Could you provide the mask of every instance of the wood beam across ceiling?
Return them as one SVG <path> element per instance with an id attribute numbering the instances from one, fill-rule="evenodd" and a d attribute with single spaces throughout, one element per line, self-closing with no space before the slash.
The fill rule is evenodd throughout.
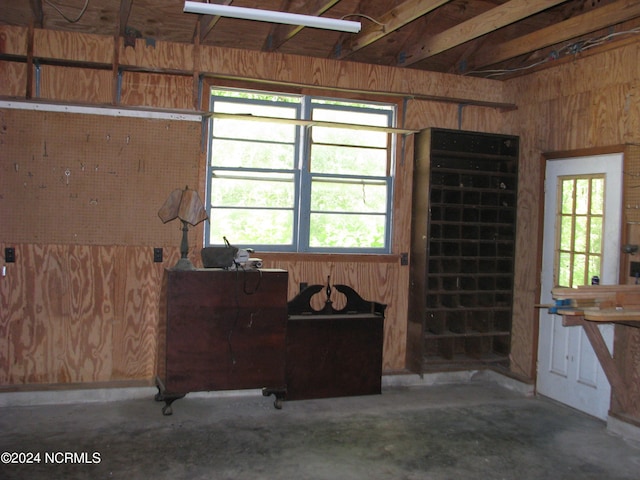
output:
<path id="1" fill-rule="evenodd" d="M 37 28 L 43 28 L 43 19 L 44 17 L 42 5 L 42 0 L 30 0 L 30 4 L 33 16 L 33 26 Z"/>
<path id="2" fill-rule="evenodd" d="M 117 31 L 119 36 L 126 36 L 126 29 L 131 11 L 133 0 L 121 0 L 120 5 L 118 19 L 118 27 Z"/>
<path id="3" fill-rule="evenodd" d="M 262 48 L 263 51 L 276 51 L 280 46 L 300 32 L 305 27 L 301 26 L 278 24 L 274 24 Z M 291 13 L 315 16 L 320 16 L 341 0 L 312 0 L 304 3 L 303 8 L 297 7 L 292 7 L 292 0 L 287 0 L 284 4 L 282 10 Z"/>
<path id="4" fill-rule="evenodd" d="M 213 29 L 221 17 L 219 16 L 199 15 L 198 21 L 199 25 L 196 29 L 194 33 L 194 43 L 202 44 L 208 35 Z M 225 0 L 221 1 L 214 1 L 213 3 L 224 5 L 230 5 L 233 0 Z M 195 38 L 197 36 L 199 42 L 195 42 Z"/>
<path id="5" fill-rule="evenodd" d="M 640 17 L 640 0 L 618 0 L 617 2 L 595 9 L 581 15 L 575 16 L 561 22 L 495 46 L 488 50 L 479 51 L 476 57 L 469 64 L 469 68 L 474 69 L 482 68 L 545 48 L 565 41 L 583 36 L 627 20 Z"/>
<path id="6" fill-rule="evenodd" d="M 337 54 L 334 58 L 343 59 L 363 48 L 381 39 L 387 35 L 422 16 L 449 2 L 450 0 L 409 0 L 386 12 L 374 22 L 366 27 L 358 34 L 352 37 L 337 48 Z"/>
<path id="7" fill-rule="evenodd" d="M 423 42 L 416 45 L 404 54 L 402 58 L 398 60 L 398 65 L 404 67 L 412 65 L 437 54 L 451 49 L 466 42 L 521 20 L 559 4 L 563 3 L 568 0 L 511 0 L 444 31 L 429 37 Z"/>

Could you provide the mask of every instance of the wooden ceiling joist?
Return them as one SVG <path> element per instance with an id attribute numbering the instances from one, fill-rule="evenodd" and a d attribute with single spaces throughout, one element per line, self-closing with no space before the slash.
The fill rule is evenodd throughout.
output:
<path id="1" fill-rule="evenodd" d="M 43 24 L 43 15 L 42 0 L 30 0 L 30 4 L 33 17 L 33 26 L 37 28 L 42 28 Z"/>
<path id="2" fill-rule="evenodd" d="M 429 37 L 422 43 L 405 52 L 398 64 L 406 67 L 453 48 L 464 43 L 521 20 L 554 6 L 563 3 L 567 0 L 511 0 L 440 33 Z"/>
<path id="3" fill-rule="evenodd" d="M 220 19 L 220 16 L 199 15 L 198 22 L 198 27 L 194 33 L 194 43 L 201 44 L 212 30 Z M 226 0 L 219 2 L 215 2 L 223 5 L 230 5 L 232 2 L 232 0 Z M 198 39 L 197 43 L 195 40 L 196 35 Z"/>
<path id="4" fill-rule="evenodd" d="M 336 58 L 341 59 L 345 58 L 357 51 L 381 39 L 390 33 L 445 4 L 452 0 L 409 0 L 390 10 L 366 27 L 358 34 L 350 38 L 350 40 L 342 44 L 339 49 Z"/>
<path id="5" fill-rule="evenodd" d="M 133 0 L 121 0 L 120 5 L 118 19 L 118 34 L 121 36 L 125 36 L 126 32 L 126 29 L 132 6 Z"/>
<path id="6" fill-rule="evenodd" d="M 297 26 L 280 24 L 273 26 L 270 33 L 263 46 L 263 51 L 275 51 L 285 42 L 290 39 L 303 29 L 303 26 Z M 285 10 L 289 13 L 308 15 L 315 16 L 320 16 L 340 1 L 338 0 L 312 0 L 304 3 L 304 9 L 297 9 Z"/>
<path id="7" fill-rule="evenodd" d="M 479 51 L 469 67 L 473 69 L 481 68 L 523 55 L 606 28 L 611 25 L 635 18 L 640 16 L 640 0 L 619 0 L 616 2 L 599 8 L 556 24 L 495 46 L 490 50 Z"/>

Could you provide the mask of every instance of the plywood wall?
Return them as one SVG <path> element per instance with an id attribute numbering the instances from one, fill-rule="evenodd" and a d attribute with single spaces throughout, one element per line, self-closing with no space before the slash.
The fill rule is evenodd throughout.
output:
<path id="1" fill-rule="evenodd" d="M 12 385 L 136 380 L 148 382 L 153 377 L 160 269 L 173 265 L 180 230 L 157 222 L 156 212 L 168 191 L 177 183 L 205 185 L 200 124 L 100 117 L 99 121 L 67 114 L 17 112 L 9 109 L 2 112 L 6 132 L 0 166 L 0 213 L 11 222 L 11 228 L 1 230 L 0 243 L 16 248 L 17 262 L 8 266 L 8 275 L 0 280 L 0 385 Z M 447 127 L 496 132 L 501 129 L 501 110 L 497 107 L 464 105 L 506 103 L 502 83 L 440 74 L 426 76 L 416 71 L 274 54 L 264 54 L 173 44 L 136 42 L 135 47 L 125 47 L 121 40 L 93 35 L 78 35 L 34 29 L 34 56 L 45 59 L 36 81 L 30 62 L 0 61 L 0 96 L 70 104 L 193 111 L 196 107 L 199 74 L 213 82 L 240 79 L 264 86 L 282 84 L 325 93 L 356 92 L 361 99 L 370 91 L 375 99 L 394 98 L 403 106 L 400 123 L 407 128 Z M 383 363 L 386 372 L 404 369 L 405 360 L 408 267 L 400 265 L 400 253 L 409 251 L 413 138 L 399 136 L 393 220 L 392 254 L 379 257 L 302 256 L 268 255 L 267 266 L 286 268 L 290 273 L 289 298 L 293 298 L 302 282 L 324 284 L 329 274 L 333 282 L 353 285 L 365 298 L 387 304 Z M 0 25 L 0 53 L 27 58 L 28 31 Z M 160 265 L 151 263 L 151 246 L 165 247 L 165 261 Z M 201 226 L 191 241 L 193 251 L 202 238 Z"/>
<path id="2" fill-rule="evenodd" d="M 544 173 L 543 153 L 565 152 L 570 156 L 571 152 L 596 153 L 603 149 L 625 151 L 625 175 L 639 171 L 636 146 L 640 144 L 640 79 L 637 74 L 640 61 L 640 43 L 636 41 L 605 53 L 577 56 L 569 62 L 559 63 L 556 67 L 505 82 L 508 91 L 519 96 L 518 109 L 506 114 L 510 132 L 521 137 L 521 156 L 518 213 L 517 251 L 521 252 L 516 263 L 516 305 L 514 317 L 513 357 L 512 368 L 528 376 L 535 375 L 536 344 L 538 315 L 535 305 L 539 298 L 540 221 L 542 200 L 542 180 Z M 633 410 L 625 413 L 640 421 L 640 383 L 637 378 L 640 367 L 640 330 L 621 326 L 616 328 L 615 354 L 618 367 L 632 389 Z M 625 201 L 625 222 L 636 221 L 638 214 L 633 200 Z M 636 188 L 626 181 L 625 199 L 639 196 Z M 619 406 L 614 404 L 612 408 L 615 413 Z"/>
<path id="3" fill-rule="evenodd" d="M 627 411 L 623 411 L 614 394 L 612 410 L 626 418 L 631 418 L 640 424 L 640 328 L 633 328 L 629 326 L 619 325 L 615 329 L 614 348 L 616 365 L 621 373 L 624 381 L 630 391 L 631 408 Z M 640 143 L 624 145 L 624 160 L 625 166 L 623 203 L 624 211 L 623 220 L 624 224 L 622 233 L 621 244 L 640 245 L 640 192 L 638 188 L 640 184 Z M 626 254 L 621 254 L 620 283 L 635 284 L 638 280 L 630 275 L 631 269 L 631 263 L 640 261 L 639 254 Z"/>
<path id="4" fill-rule="evenodd" d="M 152 247 L 128 246 L 107 246 L 0 243 L 0 248 L 10 245 L 16 247 L 16 263 L 7 265 L 6 276 L 0 278 L 0 386 L 128 381 L 150 383 L 153 377 L 157 344 L 158 302 L 163 264 L 153 263 Z M 166 248 L 164 252 L 167 264 L 175 264 L 179 256 L 178 248 Z"/>

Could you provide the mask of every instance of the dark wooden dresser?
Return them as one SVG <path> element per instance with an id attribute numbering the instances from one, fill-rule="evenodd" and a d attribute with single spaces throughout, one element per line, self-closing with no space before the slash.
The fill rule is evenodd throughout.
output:
<path id="1" fill-rule="evenodd" d="M 307 288 L 289 303 L 289 319 L 287 327 L 286 358 L 286 400 L 295 400 L 377 394 L 381 394 L 381 384 L 385 305 L 364 300 L 351 287 L 334 284 L 334 288 L 346 296 L 346 307 L 336 311 L 329 300 L 330 292 L 327 292 L 327 301 L 324 309 L 316 312 L 310 305 L 310 298 L 326 287 L 315 285 Z"/>
<path id="2" fill-rule="evenodd" d="M 190 392 L 247 389 L 264 389 L 265 394 L 275 393 L 280 399 L 285 389 L 285 340 L 287 321 L 287 294 L 288 272 L 281 270 L 241 270 L 201 269 L 189 271 L 178 271 L 167 269 L 164 278 L 161 303 L 157 374 L 157 401 L 164 401 L 163 414 L 172 414 L 172 402 Z"/>

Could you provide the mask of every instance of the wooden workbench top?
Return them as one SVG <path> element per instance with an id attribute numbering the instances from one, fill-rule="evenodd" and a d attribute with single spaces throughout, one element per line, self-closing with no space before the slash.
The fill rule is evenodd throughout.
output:
<path id="1" fill-rule="evenodd" d="M 628 285 L 588 285 L 575 288 L 559 287 L 552 289 L 552 297 L 557 300 L 571 300 L 571 306 L 558 308 L 557 314 L 568 316 L 583 316 L 585 320 L 600 322 L 620 322 L 640 324 L 640 285 Z"/>
<path id="2" fill-rule="evenodd" d="M 630 322 L 638 322 L 640 325 L 640 309 L 626 309 L 622 307 L 618 308 L 606 308 L 602 309 L 595 307 L 587 307 L 589 308 L 578 309 L 570 308 L 558 310 L 558 314 L 569 316 L 584 316 L 585 319 L 590 321 L 605 322 L 615 322 L 619 321 Z"/>

